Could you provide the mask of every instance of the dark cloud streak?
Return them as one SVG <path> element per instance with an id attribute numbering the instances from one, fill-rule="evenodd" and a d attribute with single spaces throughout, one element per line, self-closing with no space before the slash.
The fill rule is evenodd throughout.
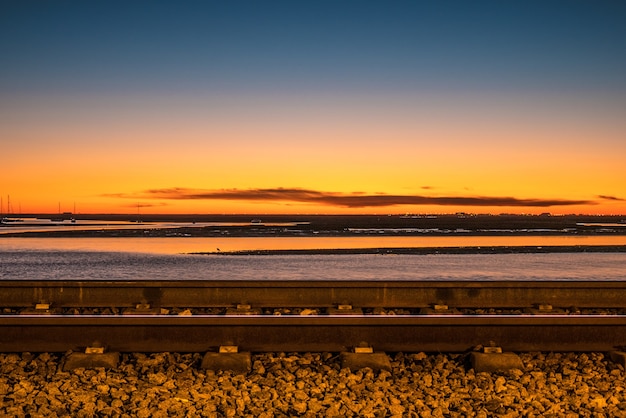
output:
<path id="1" fill-rule="evenodd" d="M 269 202 L 274 201 L 293 202 L 351 208 L 376 207 L 383 207 L 401 205 L 475 206 L 520 207 L 537 207 L 566 206 L 587 204 L 596 204 L 592 200 L 540 199 L 521 199 L 513 197 L 465 196 L 436 196 L 402 195 L 350 193 L 326 192 L 296 188 L 247 189 L 243 190 L 235 189 L 209 190 L 181 188 L 165 188 L 148 190 L 137 194 L 110 194 L 109 197 L 144 199 L 188 200 L 229 200 L 260 201 Z"/>
<path id="2" fill-rule="evenodd" d="M 620 201 L 626 201 L 626 199 L 621 198 L 613 196 L 601 195 L 596 196 L 601 199 L 607 200 Z"/>

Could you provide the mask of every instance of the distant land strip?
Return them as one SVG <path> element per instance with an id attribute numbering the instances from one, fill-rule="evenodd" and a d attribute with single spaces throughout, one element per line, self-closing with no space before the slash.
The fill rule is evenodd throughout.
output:
<path id="1" fill-rule="evenodd" d="M 352 248 L 330 249 L 288 249 L 266 250 L 249 250 L 226 252 L 194 252 L 189 254 L 200 255 L 230 255 L 234 256 L 249 255 L 339 255 L 346 254 L 350 255 L 359 254 L 390 255 L 421 255 L 444 254 L 502 254 L 541 253 L 609 253 L 614 252 L 619 253 L 626 252 L 626 245 L 576 245 L 574 246 L 471 246 L 449 247 L 401 247 L 379 248 Z"/>

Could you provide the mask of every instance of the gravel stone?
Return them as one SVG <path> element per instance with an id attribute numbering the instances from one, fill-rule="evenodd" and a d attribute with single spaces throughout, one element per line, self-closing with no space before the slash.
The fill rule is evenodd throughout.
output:
<path id="1" fill-rule="evenodd" d="M 368 368 L 354 371 L 341 367 L 340 357 L 333 353 L 272 353 L 252 354 L 252 371 L 244 376 L 228 371 L 213 372 L 199 368 L 203 356 L 198 353 L 133 353 L 121 354 L 118 369 L 78 369 L 66 372 L 62 369 L 64 355 L 51 353 L 0 353 L 0 416 L 28 417 L 167 417 L 171 416 L 242 417 L 409 417 L 626 417 L 626 374 L 622 365 L 612 362 L 602 353 L 520 353 L 524 368 L 505 372 L 477 373 L 469 367 L 466 354 L 397 353 L 390 358 L 392 370 L 376 372 Z"/>

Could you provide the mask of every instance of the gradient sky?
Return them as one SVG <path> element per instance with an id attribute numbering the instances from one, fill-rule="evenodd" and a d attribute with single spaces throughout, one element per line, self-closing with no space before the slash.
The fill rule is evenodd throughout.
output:
<path id="1" fill-rule="evenodd" d="M 0 1 L 0 189 L 3 213 L 75 211 L 82 213 L 426 213 L 550 213 L 626 214 L 626 2 L 620 1 L 314 1 L 60 1 Z"/>

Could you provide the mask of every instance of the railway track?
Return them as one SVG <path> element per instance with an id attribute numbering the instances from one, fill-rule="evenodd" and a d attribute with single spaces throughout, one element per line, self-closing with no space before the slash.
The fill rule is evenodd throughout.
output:
<path id="1" fill-rule="evenodd" d="M 364 344 L 378 351 L 463 352 L 475 346 L 494 343 L 508 351 L 610 351 L 626 347 L 626 282 L 516 282 L 298 281 L 83 281 L 0 281 L 0 352 L 60 352 L 80 350 L 99 342 L 112 351 L 129 352 L 154 352 L 163 351 L 192 352 L 211 351 L 221 346 L 235 346 L 250 352 L 345 351 Z"/>

